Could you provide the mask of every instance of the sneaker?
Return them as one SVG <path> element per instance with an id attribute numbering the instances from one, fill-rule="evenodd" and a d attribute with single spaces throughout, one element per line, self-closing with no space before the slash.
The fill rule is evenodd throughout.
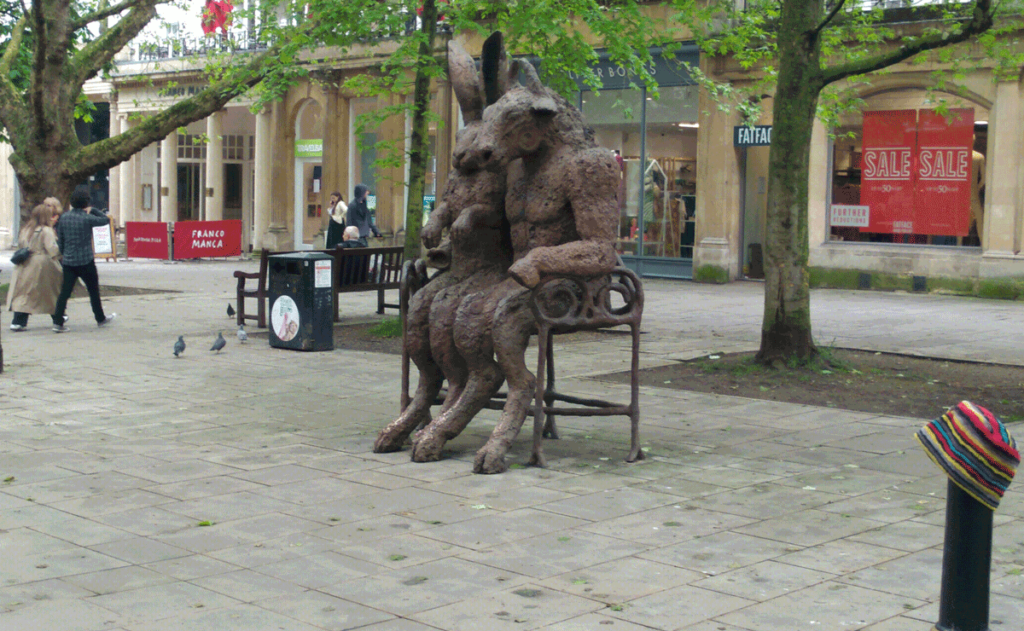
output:
<path id="1" fill-rule="evenodd" d="M 111 323 L 114 319 L 118 317 L 118 313 L 111 313 L 105 317 L 105 319 L 97 323 L 97 326 L 102 327 L 107 325 Z"/>
<path id="2" fill-rule="evenodd" d="M 52 327 L 52 331 L 56 333 L 60 333 L 67 332 L 70 330 L 67 326 L 63 325 L 55 325 Z"/>
<path id="3" fill-rule="evenodd" d="M 68 321 L 69 320 L 69 316 L 65 314 L 64 316 L 63 314 L 63 322 L 65 325 Z"/>
<path id="4" fill-rule="evenodd" d="M 10 326 L 10 330 L 13 331 L 17 332 L 26 330 L 26 325 L 12 324 Z"/>

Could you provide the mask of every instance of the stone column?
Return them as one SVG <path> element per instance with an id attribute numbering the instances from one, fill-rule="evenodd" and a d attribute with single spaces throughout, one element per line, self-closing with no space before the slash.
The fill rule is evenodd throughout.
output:
<path id="1" fill-rule="evenodd" d="M 1017 82 L 999 82 L 996 88 L 996 99 L 990 114 L 987 157 L 985 165 L 985 198 L 982 242 L 984 259 L 1012 257 L 1018 248 L 1024 226 L 1020 225 L 1019 210 L 1020 192 L 1018 176 L 1019 164 L 1013 157 L 1019 154 L 1021 143 L 1021 108 L 1020 95 Z"/>
<path id="2" fill-rule="evenodd" d="M 178 208 L 177 171 L 178 135 L 176 130 L 164 138 L 161 144 L 161 180 L 159 221 L 170 222 L 176 221 Z"/>
<path id="3" fill-rule="evenodd" d="M 108 187 L 108 193 L 109 197 L 108 206 L 109 212 L 114 219 L 116 224 L 123 225 L 123 221 L 121 209 L 121 197 L 120 193 L 121 179 L 121 168 L 119 165 L 109 168 Z M 112 102 L 109 120 L 109 134 L 111 138 L 118 136 L 121 132 L 121 116 L 116 107 L 116 102 Z"/>
<path id="4" fill-rule="evenodd" d="M 136 220 L 137 206 L 135 192 L 135 170 L 134 166 L 135 156 L 133 156 L 120 165 L 119 170 L 119 212 L 122 223 Z M 122 133 L 131 129 L 134 125 L 126 113 L 118 115 L 120 122 L 120 129 Z"/>
<path id="5" fill-rule="evenodd" d="M 253 246 L 255 250 L 267 247 L 267 232 L 270 226 L 271 217 L 272 173 L 272 139 L 271 110 L 266 107 L 256 114 L 255 124 L 254 223 L 255 242 Z"/>
<path id="6" fill-rule="evenodd" d="M 218 221 L 223 219 L 224 191 L 223 134 L 223 111 L 218 111 L 210 115 L 207 119 L 207 131 L 208 139 L 206 163 L 206 207 L 205 220 L 210 221 Z"/>
<path id="7" fill-rule="evenodd" d="M 730 280 L 738 278 L 740 273 L 740 229 L 742 217 L 742 207 L 740 201 L 740 160 L 738 151 L 731 146 L 732 128 L 740 122 L 738 115 L 731 112 L 721 112 L 702 90 L 699 99 L 699 120 L 696 205 L 695 244 L 693 265 L 695 276 L 702 267 L 716 268 Z M 706 273 L 720 276 L 710 269 Z"/>
<path id="8" fill-rule="evenodd" d="M 808 231 L 809 249 L 814 249 L 829 241 L 826 212 L 826 201 L 830 191 L 829 183 L 830 179 L 828 153 L 830 146 L 826 127 L 819 119 L 815 118 L 812 131 L 812 139 L 810 153 L 808 191 Z"/>

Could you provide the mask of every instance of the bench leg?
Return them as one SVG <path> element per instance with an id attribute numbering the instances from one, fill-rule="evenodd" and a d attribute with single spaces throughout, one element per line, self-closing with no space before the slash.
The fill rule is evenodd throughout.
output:
<path id="1" fill-rule="evenodd" d="M 385 312 L 385 293 L 383 287 L 378 287 L 378 304 L 377 313 L 383 315 Z"/>
<path id="2" fill-rule="evenodd" d="M 639 404 L 639 359 L 640 337 L 640 327 L 639 323 L 630 324 L 632 336 L 631 381 L 631 396 L 630 409 L 631 431 L 631 449 L 625 461 L 632 462 L 645 459 L 645 455 L 640 445 L 639 432 L 639 419 L 640 415 Z"/>
<path id="3" fill-rule="evenodd" d="M 257 306 L 258 314 L 257 323 L 259 328 L 267 328 L 266 315 L 266 311 L 268 298 L 266 294 L 264 294 L 257 297 L 257 301 L 258 307 Z"/>
<path id="4" fill-rule="evenodd" d="M 550 356 L 552 337 L 550 332 L 545 326 L 540 326 L 537 334 L 538 354 L 538 364 L 537 373 L 540 377 L 536 378 L 535 395 L 533 410 L 534 421 L 532 454 L 529 464 L 533 466 L 545 467 L 546 463 L 543 453 L 542 439 L 545 432 L 546 423 L 545 406 L 545 379 L 541 377 L 546 373 L 546 364 Z"/>
<path id="5" fill-rule="evenodd" d="M 555 393 L 555 371 L 553 351 L 553 333 L 549 338 L 547 346 L 547 392 L 544 399 L 550 399 L 551 393 Z M 548 414 L 543 430 L 543 437 L 557 440 L 559 437 L 554 414 Z M 540 380 L 540 376 L 543 372 L 538 372 L 538 381 Z M 553 405 L 554 401 L 549 401 Z"/>

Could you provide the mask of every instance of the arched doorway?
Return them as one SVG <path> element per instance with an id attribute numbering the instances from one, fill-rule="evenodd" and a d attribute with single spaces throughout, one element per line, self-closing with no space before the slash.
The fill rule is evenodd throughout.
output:
<path id="1" fill-rule="evenodd" d="M 293 226 L 293 245 L 295 249 L 315 249 L 317 236 L 322 231 L 324 198 L 322 172 L 324 124 L 323 109 L 315 99 L 308 99 L 300 105 L 295 118 L 294 177 L 295 184 Z"/>

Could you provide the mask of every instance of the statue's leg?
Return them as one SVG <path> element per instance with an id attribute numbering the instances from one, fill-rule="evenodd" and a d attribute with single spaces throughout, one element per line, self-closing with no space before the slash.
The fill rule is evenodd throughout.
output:
<path id="1" fill-rule="evenodd" d="M 418 291 L 410 301 L 406 320 L 407 332 L 404 342 L 406 351 L 420 373 L 416 391 L 409 404 L 399 417 L 381 430 L 374 445 L 374 453 L 394 452 L 401 449 L 409 435 L 418 427 L 430 421 L 430 408 L 439 392 L 443 381 L 442 371 L 432 357 L 429 338 L 429 317 L 431 305 L 437 293 L 451 283 L 442 276 Z"/>
<path id="2" fill-rule="evenodd" d="M 441 411 L 447 410 L 458 400 L 465 385 L 467 374 L 466 363 L 455 347 L 453 330 L 456 313 L 463 297 L 467 291 L 467 283 L 463 281 L 438 293 L 433 302 L 430 312 L 430 336 L 431 352 L 435 362 L 441 369 L 447 382 L 448 390 Z"/>
<path id="3" fill-rule="evenodd" d="M 536 376 L 526 367 L 525 352 L 536 326 L 533 314 L 529 307 L 530 292 L 521 289 L 500 303 L 494 313 L 493 343 L 498 362 L 508 382 L 508 397 L 499 422 L 485 446 L 478 451 L 474 463 L 474 472 L 491 474 L 504 472 L 507 468 L 504 457 L 521 428 L 531 404 L 535 392 Z"/>
<path id="4" fill-rule="evenodd" d="M 501 384 L 503 376 L 493 357 L 490 326 L 493 302 L 489 292 L 480 292 L 466 296 L 458 310 L 454 323 L 453 333 L 456 346 L 467 365 L 467 380 L 461 395 L 455 403 L 414 437 L 413 460 L 420 462 L 439 460 L 445 443 L 460 434 L 480 410 L 484 407 Z"/>

